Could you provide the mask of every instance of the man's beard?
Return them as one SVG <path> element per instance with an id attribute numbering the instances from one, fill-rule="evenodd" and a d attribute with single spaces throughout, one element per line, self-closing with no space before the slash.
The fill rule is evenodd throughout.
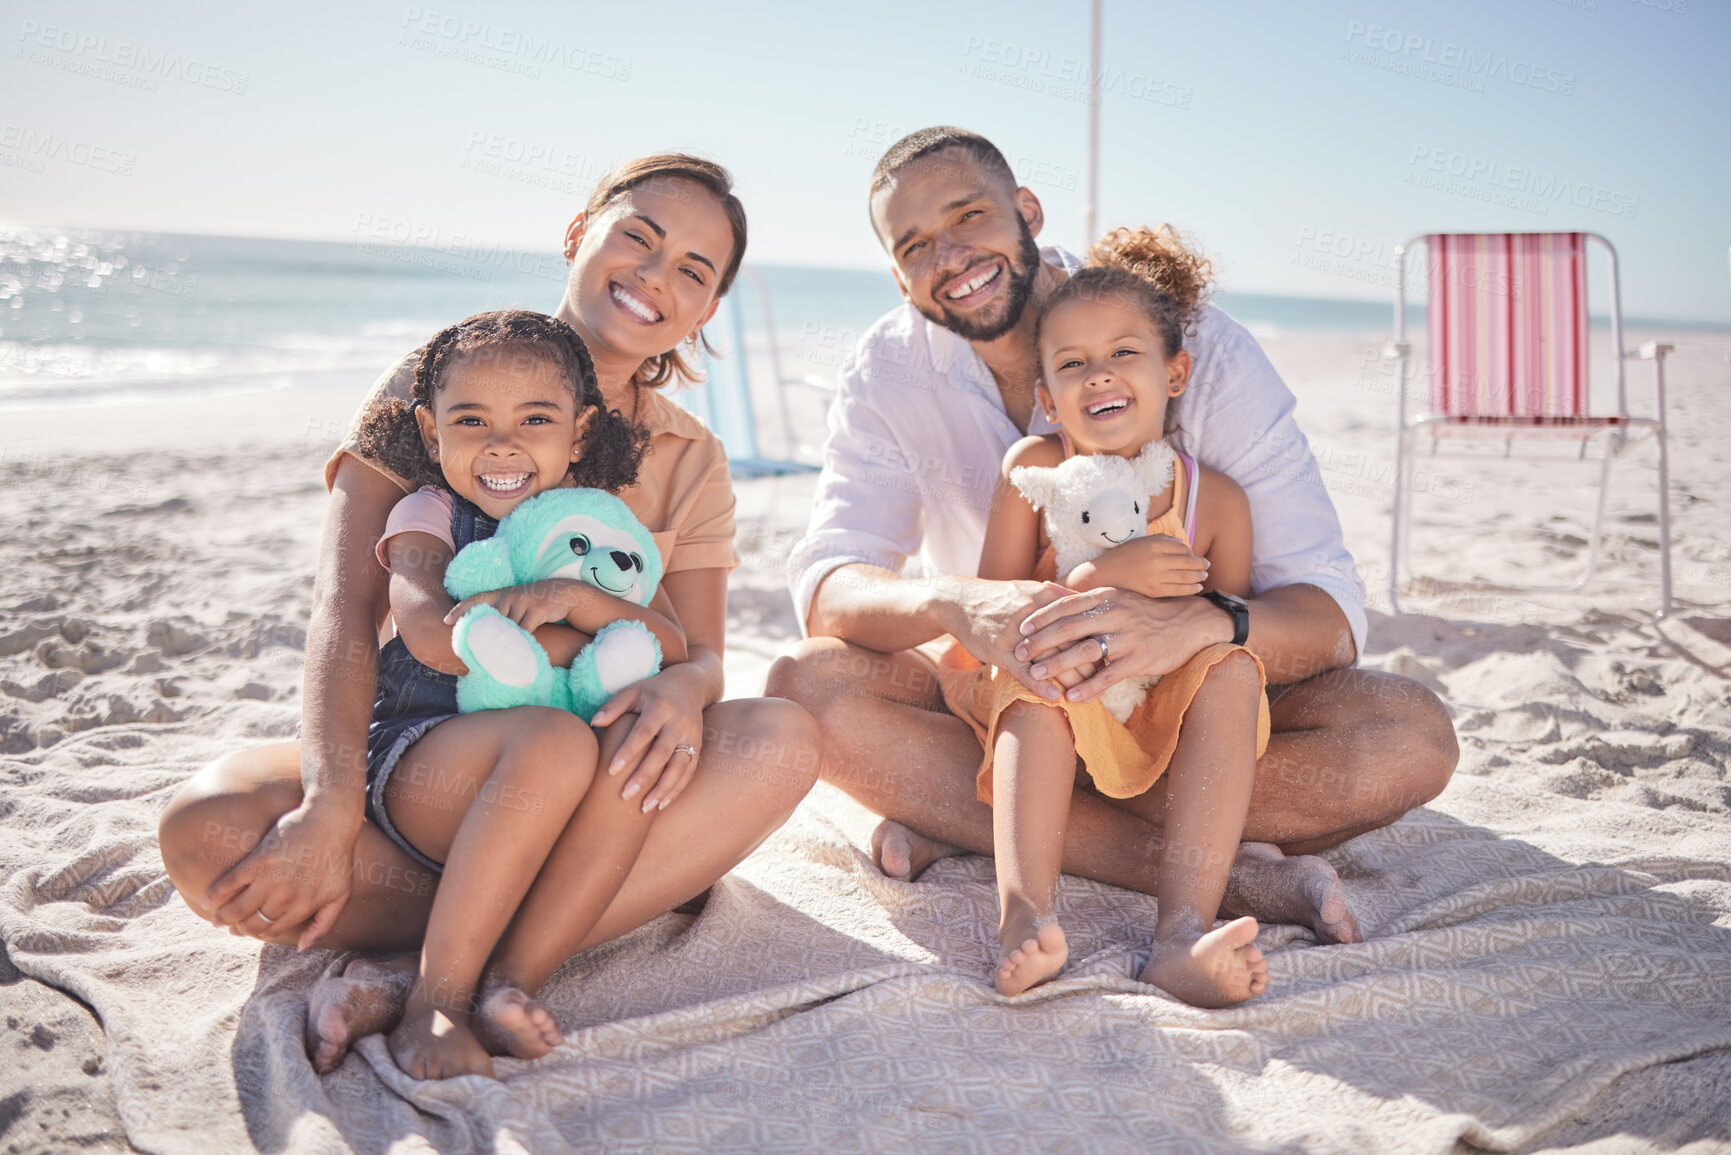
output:
<path id="1" fill-rule="evenodd" d="M 1001 316 L 995 320 L 982 320 L 957 315 L 944 306 L 941 297 L 933 297 L 938 303 L 934 312 L 916 304 L 916 308 L 926 319 L 951 331 L 969 341 L 988 342 L 1003 336 L 1017 325 L 1031 298 L 1040 263 L 1039 250 L 1025 220 L 1018 217 L 1020 236 L 1019 250 L 1015 260 L 1007 261 L 1008 293 Z"/>

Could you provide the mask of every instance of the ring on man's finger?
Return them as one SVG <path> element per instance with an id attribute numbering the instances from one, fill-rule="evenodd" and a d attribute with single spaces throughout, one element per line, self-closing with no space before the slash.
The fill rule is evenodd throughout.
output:
<path id="1" fill-rule="evenodd" d="M 1108 639 L 1108 635 L 1105 634 L 1095 635 L 1095 640 L 1098 644 L 1100 651 L 1100 656 L 1099 660 L 1102 667 L 1108 666 L 1110 662 Z"/>
<path id="2" fill-rule="evenodd" d="M 255 912 L 257 917 L 268 925 L 274 924 L 276 920 L 266 915 L 260 910 Z"/>

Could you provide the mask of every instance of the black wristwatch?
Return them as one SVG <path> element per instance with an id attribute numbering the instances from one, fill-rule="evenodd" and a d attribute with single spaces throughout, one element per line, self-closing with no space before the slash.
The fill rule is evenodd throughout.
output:
<path id="1" fill-rule="evenodd" d="M 1232 640 L 1233 645 L 1243 645 L 1247 639 L 1249 630 L 1249 619 L 1248 604 L 1238 597 L 1218 591 L 1207 591 L 1196 595 L 1209 601 L 1232 616 L 1234 630 Z"/>

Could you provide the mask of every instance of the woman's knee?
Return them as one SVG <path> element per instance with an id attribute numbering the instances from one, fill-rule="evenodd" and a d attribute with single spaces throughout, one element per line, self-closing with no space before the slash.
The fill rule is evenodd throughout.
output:
<path id="1" fill-rule="evenodd" d="M 299 804 L 298 756 L 277 748 L 264 747 L 234 752 L 204 767 L 182 786 L 159 819 L 159 847 L 169 877 L 194 908 L 212 882 L 249 852 L 270 832 L 279 817 Z"/>
<path id="2" fill-rule="evenodd" d="M 770 697 L 722 702 L 704 712 L 704 767 L 744 777 L 797 803 L 816 783 L 822 759 L 822 734 L 817 722 L 805 707 L 789 699 Z"/>

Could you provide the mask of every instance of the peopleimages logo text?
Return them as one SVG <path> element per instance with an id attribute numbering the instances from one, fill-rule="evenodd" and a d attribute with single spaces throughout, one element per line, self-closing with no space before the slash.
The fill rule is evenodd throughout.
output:
<path id="1" fill-rule="evenodd" d="M 1450 70 L 1483 80 L 1497 80 L 1563 95 L 1572 95 L 1576 78 L 1574 73 L 1547 67 L 1497 52 L 1481 52 L 1450 41 L 1442 41 L 1360 21 L 1349 21 L 1346 39 L 1348 44 Z"/>
<path id="2" fill-rule="evenodd" d="M 1635 219 L 1639 208 L 1639 198 L 1628 193 L 1538 170 L 1530 166 L 1509 165 L 1496 160 L 1433 146 L 1414 145 L 1410 158 L 1409 183 L 1426 183 L 1412 181 L 1414 171 L 1423 170 L 1529 196 L 1540 202 L 1566 203 L 1577 207 Z"/>
<path id="3" fill-rule="evenodd" d="M 250 80 L 250 73 L 171 52 L 154 50 L 147 46 L 68 28 L 24 20 L 17 38 L 27 46 L 56 51 L 66 56 L 135 71 L 150 76 L 177 79 L 193 85 L 241 95 L 246 93 Z"/>

